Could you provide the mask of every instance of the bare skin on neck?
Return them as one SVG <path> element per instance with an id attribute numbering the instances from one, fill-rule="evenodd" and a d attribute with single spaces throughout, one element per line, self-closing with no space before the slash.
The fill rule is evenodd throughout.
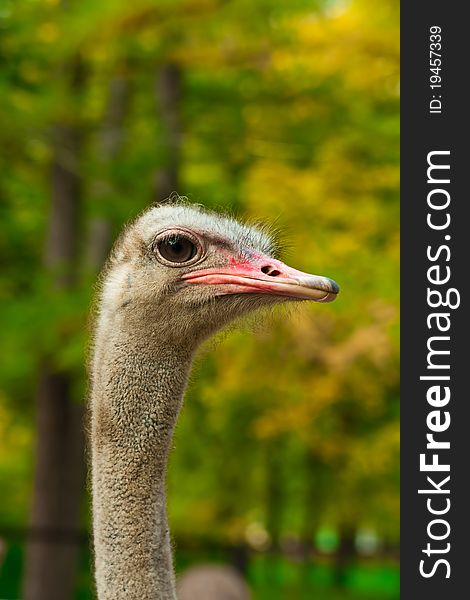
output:
<path id="1" fill-rule="evenodd" d="M 200 343 L 228 323 L 261 307 L 291 300 L 332 301 L 339 290 L 334 281 L 294 270 L 273 257 L 273 243 L 267 233 L 224 217 L 182 204 L 173 204 L 149 209 L 125 230 L 112 253 L 103 281 L 96 324 L 94 354 L 91 363 L 91 447 L 94 541 L 96 581 L 99 600 L 175 600 L 176 596 L 170 539 L 166 511 L 165 480 L 167 460 L 193 357 Z"/>

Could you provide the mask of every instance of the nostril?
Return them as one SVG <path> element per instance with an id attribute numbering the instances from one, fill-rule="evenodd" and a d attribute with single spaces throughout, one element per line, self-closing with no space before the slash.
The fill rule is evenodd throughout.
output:
<path id="1" fill-rule="evenodd" d="M 270 265 L 266 265 L 261 268 L 261 270 L 264 274 L 274 277 L 280 276 L 281 272 Z"/>

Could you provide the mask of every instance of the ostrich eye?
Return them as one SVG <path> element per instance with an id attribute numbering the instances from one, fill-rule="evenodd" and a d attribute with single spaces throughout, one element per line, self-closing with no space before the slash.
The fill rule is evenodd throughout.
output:
<path id="1" fill-rule="evenodd" d="M 179 264 L 187 262 L 196 256 L 198 249 L 195 243 L 190 239 L 181 234 L 173 234 L 159 240 L 157 243 L 157 248 L 158 252 L 162 258 L 169 262 Z"/>

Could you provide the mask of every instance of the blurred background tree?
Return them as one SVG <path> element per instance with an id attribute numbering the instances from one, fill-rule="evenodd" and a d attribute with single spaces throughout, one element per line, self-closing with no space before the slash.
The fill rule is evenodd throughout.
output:
<path id="1" fill-rule="evenodd" d="M 398 486 L 398 184 L 398 52 L 398 2 L 362 0 L 227 1 L 215 0 L 100 0 L 0 0 L 0 211 L 1 388 L 0 393 L 0 596 L 52 600 L 93 597 L 87 541 L 89 521 L 85 488 L 83 421 L 86 392 L 87 319 L 97 272 L 123 222 L 175 190 L 209 207 L 272 223 L 281 230 L 285 257 L 299 269 L 330 275 L 342 285 L 341 297 L 333 307 L 303 307 L 287 320 L 281 315 L 224 336 L 204 353 L 181 416 L 169 476 L 169 502 L 178 567 L 208 559 L 233 562 L 245 570 L 256 598 L 397 598 Z"/>

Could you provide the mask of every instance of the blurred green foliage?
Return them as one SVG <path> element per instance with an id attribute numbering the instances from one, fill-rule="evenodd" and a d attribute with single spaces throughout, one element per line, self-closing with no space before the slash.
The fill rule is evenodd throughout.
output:
<path id="1" fill-rule="evenodd" d="M 206 536 L 228 543 L 245 541 L 259 549 L 290 537 L 313 540 L 323 527 L 338 532 L 371 529 L 384 545 L 398 542 L 398 382 L 398 216 L 398 109 L 398 4 L 396 0 L 307 1 L 243 0 L 113 1 L 0 0 L 0 261 L 1 377 L 0 400 L 0 528 L 27 523 L 33 464 L 33 399 L 41 356 L 74 374 L 76 402 L 86 399 L 85 363 L 88 331 L 87 318 L 95 274 L 87 262 L 90 222 L 102 218 L 116 235 L 123 223 L 154 200 L 155 172 L 167 166 L 167 148 L 155 84 L 159 67 L 176 63 L 183 74 L 182 98 L 178 108 L 182 131 L 178 192 L 203 205 L 271 223 L 280 230 L 286 260 L 294 267 L 332 277 L 342 285 L 341 295 L 335 305 L 302 307 L 287 319 L 282 312 L 221 338 L 206 351 L 197 366 L 178 427 L 169 475 L 169 507 L 174 536 Z M 82 183 L 77 280 L 68 290 L 54 288 L 43 259 L 49 212 L 52 148 L 51 125 L 59 120 L 81 131 L 82 148 L 76 169 Z M 127 97 L 119 127 L 118 151 L 105 154 L 106 128 L 115 81 L 124 82 Z M 84 68 L 83 84 L 71 95 L 64 71 L 78 56 Z"/>

